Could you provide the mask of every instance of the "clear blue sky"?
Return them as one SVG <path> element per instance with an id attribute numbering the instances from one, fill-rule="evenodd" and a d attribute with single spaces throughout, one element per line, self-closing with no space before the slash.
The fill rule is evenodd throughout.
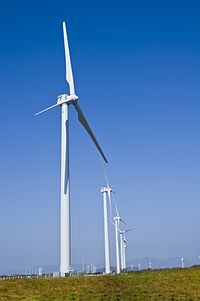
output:
<path id="1" fill-rule="evenodd" d="M 117 200 L 121 214 L 130 226 L 136 226 L 135 232 L 129 233 L 127 254 L 129 259 L 147 256 L 158 258 L 173 256 L 183 256 L 195 261 L 200 253 L 200 224 L 199 220 L 200 204 L 200 142 L 199 138 L 200 120 L 199 116 L 200 106 L 200 4 L 195 1 L 39 1 L 20 1 L 2 2 L 0 13 L 0 80 L 1 84 L 0 137 L 0 272 L 22 267 L 44 264 L 58 264 L 59 260 L 60 118 L 60 110 L 56 109 L 35 118 L 34 113 L 54 103 L 58 95 L 66 92 L 62 21 L 67 21 L 76 91 L 80 99 L 80 104 L 109 160 L 108 171 L 111 184 L 117 192 Z M 84 256 L 86 262 L 99 263 L 104 261 L 103 244 L 102 202 L 100 189 L 104 182 L 101 165 L 98 153 L 87 135 L 78 123 L 74 109 L 70 108 L 70 141 L 72 228 L 72 263 L 79 263 Z M 114 255 L 112 247 L 112 261 L 114 264 Z"/>

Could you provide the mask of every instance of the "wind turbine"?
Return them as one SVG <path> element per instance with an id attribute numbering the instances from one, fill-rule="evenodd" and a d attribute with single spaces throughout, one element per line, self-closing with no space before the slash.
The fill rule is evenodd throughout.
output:
<path id="1" fill-rule="evenodd" d="M 118 237 L 119 230 L 118 232 L 119 226 L 119 217 L 116 216 L 112 219 L 114 219 L 115 231 L 115 239 L 116 255 L 116 273 L 119 274 L 120 272 L 120 264 L 119 249 L 119 235 Z"/>
<path id="2" fill-rule="evenodd" d="M 124 270 L 126 269 L 126 251 L 127 243 L 125 233 L 126 233 L 133 230 L 134 229 L 120 230 L 119 228 L 120 238 L 120 245 L 121 261 L 121 269 Z"/>
<path id="3" fill-rule="evenodd" d="M 123 262 L 124 268 L 126 271 L 126 251 L 127 243 L 125 233 L 126 233 L 124 230 L 123 241 Z"/>
<path id="4" fill-rule="evenodd" d="M 111 222 L 115 227 L 115 231 L 116 249 L 116 271 L 118 275 L 120 272 L 120 261 L 121 263 L 121 268 L 122 272 L 125 268 L 126 270 L 126 238 L 125 233 L 133 230 L 134 229 L 121 230 L 119 227 L 119 225 L 120 221 L 124 223 L 125 223 L 121 218 L 119 215 L 119 214 L 116 203 L 115 201 L 116 215 L 113 219 L 114 219 L 114 224 L 111 220 Z M 119 251 L 119 239 L 120 241 L 120 252 Z M 120 258 L 119 256 L 119 252 L 120 254 Z M 119 232 L 119 237 L 118 235 Z"/>
<path id="5" fill-rule="evenodd" d="M 114 220 L 115 232 L 115 236 L 116 252 L 116 270 L 117 274 L 119 274 L 121 270 L 120 267 L 120 253 L 121 253 L 121 267 L 123 267 L 122 263 L 123 259 L 123 253 L 121 241 L 121 235 L 120 238 L 120 248 L 121 252 L 120 252 L 119 251 L 119 238 L 118 233 L 119 235 L 120 231 L 119 227 L 120 221 L 124 223 L 125 223 L 121 218 L 119 214 L 119 213 L 115 199 L 114 200 L 116 215 L 113 219 Z"/>
<path id="6" fill-rule="evenodd" d="M 110 221 L 115 227 L 115 235 L 116 253 L 116 273 L 119 274 L 122 269 L 123 271 L 126 267 L 126 259 L 125 254 L 126 242 L 125 233 L 132 230 L 133 229 L 123 230 L 125 231 L 120 230 L 120 221 L 124 223 L 125 225 L 125 223 L 120 216 L 119 213 L 116 202 L 115 198 L 114 200 L 114 204 L 115 206 L 116 216 L 112 219 L 114 220 L 114 224 L 110 219 Z M 120 252 L 119 249 L 119 239 L 120 237 Z M 120 266 L 120 261 L 121 263 L 121 269 Z M 118 235 L 119 233 L 119 236 Z"/>
<path id="7" fill-rule="evenodd" d="M 181 261 L 181 267 L 184 268 L 184 258 L 182 256 Z"/>
<path id="8" fill-rule="evenodd" d="M 112 223 L 111 218 L 112 207 L 111 202 L 111 192 L 114 193 L 108 182 L 108 178 L 107 176 L 105 167 L 102 160 L 102 166 L 103 168 L 106 185 L 106 186 L 101 188 L 101 190 L 103 197 L 103 202 L 104 220 L 104 245 L 105 251 L 104 249 L 105 255 L 105 274 L 109 274 L 111 272 L 110 267 L 110 252 L 109 235 L 108 218 L 108 214 L 107 201 L 108 199 L 109 205 L 109 209 L 110 217 L 109 219 Z"/>
<path id="9" fill-rule="evenodd" d="M 61 128 L 62 126 L 61 133 L 61 197 L 60 230 L 60 276 L 64 277 L 65 275 L 70 273 L 71 259 L 71 241 L 70 218 L 70 192 L 69 169 L 69 141 L 68 131 L 69 117 L 68 113 L 69 105 L 73 105 L 78 114 L 78 119 L 90 136 L 97 148 L 105 162 L 108 162 L 101 148 L 84 115 L 78 103 L 78 97 L 75 93 L 73 76 L 70 57 L 66 26 L 65 22 L 63 22 L 64 47 L 65 49 L 66 73 L 66 80 L 69 85 L 70 95 L 64 94 L 57 97 L 57 103 L 39 112 L 34 115 L 38 115 L 57 106 L 61 106 L 62 117 Z"/>

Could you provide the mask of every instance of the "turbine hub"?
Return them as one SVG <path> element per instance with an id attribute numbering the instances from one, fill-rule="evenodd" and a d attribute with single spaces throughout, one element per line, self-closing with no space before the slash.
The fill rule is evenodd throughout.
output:
<path id="1" fill-rule="evenodd" d="M 57 98 L 57 104 L 63 105 L 61 104 L 65 103 L 70 104 L 78 100 L 78 96 L 74 95 L 73 95 L 62 94 L 61 96 L 60 94 Z"/>
<path id="2" fill-rule="evenodd" d="M 106 193 L 105 192 L 107 193 L 113 190 L 109 189 L 111 188 L 106 187 L 102 187 L 101 190 L 102 193 Z"/>

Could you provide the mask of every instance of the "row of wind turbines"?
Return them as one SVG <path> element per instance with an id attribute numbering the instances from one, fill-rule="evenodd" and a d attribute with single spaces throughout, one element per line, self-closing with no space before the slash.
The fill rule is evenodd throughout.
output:
<path id="1" fill-rule="evenodd" d="M 106 186 L 101 189 L 103 196 L 104 219 L 104 234 L 105 256 L 105 274 L 107 274 L 111 273 L 110 264 L 110 251 L 109 236 L 109 232 L 108 221 L 114 226 L 115 230 L 115 239 L 116 261 L 116 273 L 118 274 L 122 271 L 126 270 L 126 248 L 127 246 L 126 233 L 134 229 L 130 229 L 122 230 L 120 223 L 126 224 L 119 214 L 119 212 L 115 198 L 112 198 L 111 195 L 115 193 L 110 186 L 108 182 L 107 176 L 104 168 L 105 177 L 106 181 Z M 111 214 L 112 200 L 114 203 L 115 211 L 115 215 L 112 220 L 110 217 L 108 220 L 108 209 L 107 204 L 111 205 L 110 206 L 110 212 Z"/>
<path id="2" fill-rule="evenodd" d="M 70 222 L 71 218 L 70 205 L 70 188 L 69 165 L 69 106 L 72 105 L 77 112 L 79 121 L 88 133 L 93 141 L 103 160 L 108 163 L 103 151 L 100 146 L 80 107 L 78 101 L 78 97 L 75 93 L 74 82 L 71 63 L 69 47 L 65 22 L 63 22 L 64 47 L 65 51 L 66 73 L 66 80 L 69 86 L 69 95 L 65 93 L 57 97 L 57 103 L 35 114 L 38 115 L 56 107 L 61 107 L 61 167 L 60 200 L 60 276 L 63 277 L 70 274 L 71 268 L 71 226 Z M 120 271 L 126 269 L 126 257 L 125 253 L 126 247 L 126 241 L 125 234 L 128 230 L 121 231 L 120 227 L 120 223 L 122 220 L 120 216 L 115 201 L 116 216 L 114 217 L 114 221 L 109 221 L 115 225 L 116 255 L 116 273 L 120 273 Z M 108 200 L 111 205 L 111 196 L 112 190 L 106 180 L 106 186 L 101 189 L 103 195 L 104 217 L 104 230 L 105 252 L 105 273 L 108 274 L 111 272 L 110 267 L 109 242 L 109 238 L 108 223 L 109 223 L 107 206 Z M 120 244 L 120 250 L 118 249 Z"/>

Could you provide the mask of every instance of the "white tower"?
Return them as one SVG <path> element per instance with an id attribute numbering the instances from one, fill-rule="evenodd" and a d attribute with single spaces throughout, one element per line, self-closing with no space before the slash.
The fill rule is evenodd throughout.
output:
<path id="1" fill-rule="evenodd" d="M 42 276 L 43 272 L 43 269 L 41 265 L 38 270 L 38 276 Z"/>
<path id="2" fill-rule="evenodd" d="M 182 256 L 181 261 L 181 267 L 184 268 L 184 258 Z"/>
<path id="3" fill-rule="evenodd" d="M 152 269 L 152 264 L 153 263 L 149 262 L 149 269 Z"/>
<path id="4" fill-rule="evenodd" d="M 126 269 L 126 245 L 127 247 L 126 242 L 125 232 L 127 231 L 122 231 L 124 232 L 123 235 L 123 264 L 125 271 Z"/>
<path id="5" fill-rule="evenodd" d="M 65 276 L 65 274 L 70 272 L 71 258 L 70 234 L 70 206 L 69 173 L 69 158 L 68 153 L 69 149 L 68 138 L 68 104 L 63 102 L 62 107 L 62 113 L 61 130 L 62 128 L 61 137 L 61 190 L 60 197 L 61 195 L 60 222 L 60 272 L 61 276 Z"/>
<path id="6" fill-rule="evenodd" d="M 122 272 L 125 268 L 124 265 L 124 254 L 123 239 L 123 232 L 121 231 L 119 231 L 120 237 L 120 254 L 121 268 Z"/>
<path id="7" fill-rule="evenodd" d="M 119 225 L 120 217 L 116 216 L 115 218 L 114 216 L 115 232 L 115 236 L 116 252 L 116 273 L 119 274 L 120 272 L 120 265 L 119 250 L 119 235 L 118 237 L 119 229 Z"/>
<path id="8" fill-rule="evenodd" d="M 103 201 L 104 219 L 104 235 L 105 253 L 105 273 L 108 274 L 111 272 L 110 269 L 110 259 L 109 244 L 109 240 L 108 223 L 108 219 L 107 202 L 107 197 L 108 189 L 107 187 L 103 187 L 101 190 L 101 191 L 103 195 Z"/>

